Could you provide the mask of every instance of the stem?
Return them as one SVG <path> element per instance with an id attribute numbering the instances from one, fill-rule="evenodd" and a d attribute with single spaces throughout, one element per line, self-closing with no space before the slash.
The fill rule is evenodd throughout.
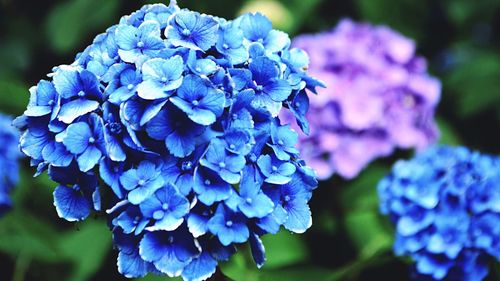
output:
<path id="1" fill-rule="evenodd" d="M 355 275 L 359 273 L 360 269 L 366 268 L 367 267 L 386 263 L 388 261 L 392 260 L 393 258 L 392 256 L 384 255 L 374 255 L 372 257 L 355 261 L 341 268 L 333 273 L 327 280 L 331 281 L 342 280 L 350 280 L 354 279 Z"/>
<path id="2" fill-rule="evenodd" d="M 25 275 L 31 261 L 31 257 L 23 250 L 21 250 L 16 260 L 12 281 L 24 281 Z"/>

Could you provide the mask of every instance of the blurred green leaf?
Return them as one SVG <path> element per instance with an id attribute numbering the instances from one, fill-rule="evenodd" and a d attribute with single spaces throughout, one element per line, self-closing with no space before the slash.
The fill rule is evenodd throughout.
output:
<path id="1" fill-rule="evenodd" d="M 485 21 L 489 21 L 494 14 L 496 10 L 500 4 L 500 0 L 483 0 L 479 1 L 461 0 L 445 0 L 446 6 L 446 11 L 448 15 L 455 24 L 461 26 L 475 20 Z"/>
<path id="2" fill-rule="evenodd" d="M 11 77 L 2 77 L 0 80 L 0 110 L 3 112 L 7 112 L 11 114 L 21 114 L 24 110 L 28 102 L 29 98 L 29 94 L 28 87 L 18 79 Z"/>
<path id="3" fill-rule="evenodd" d="M 346 277 L 350 276 L 359 272 L 364 268 L 384 263 L 388 260 L 388 256 L 373 255 L 367 258 L 363 258 L 356 261 L 343 267 L 333 270 L 309 265 L 305 266 L 300 266 L 288 267 L 277 269 L 270 269 L 265 267 L 258 270 L 250 259 L 249 253 L 245 250 L 239 251 L 227 262 L 219 264 L 221 270 L 228 280 L 243 281 L 301 281 L 305 280 L 324 281 L 335 281 L 346 280 Z M 151 275 L 143 279 L 137 279 L 137 281 L 158 281 L 162 278 Z"/>
<path id="4" fill-rule="evenodd" d="M 88 221 L 82 224 L 80 230 L 69 230 L 62 233 L 51 225 L 46 218 L 41 216 L 43 208 L 36 208 L 36 215 L 27 211 L 23 204 L 30 200 L 29 196 L 36 196 L 38 200 L 43 200 L 50 211 L 55 213 L 52 204 L 46 204 L 52 200 L 51 192 L 53 188 L 46 187 L 53 184 L 45 174 L 33 180 L 27 173 L 21 172 L 21 184 L 14 191 L 14 197 L 16 204 L 13 210 L 0 220 L 0 251 L 22 260 L 33 260 L 51 263 L 58 263 L 63 262 L 72 264 L 73 267 L 66 281 L 82 281 L 87 280 L 102 266 L 104 259 L 111 248 L 111 235 L 104 221 Z M 40 192 L 48 192 L 46 199 L 40 197 Z"/>
<path id="5" fill-rule="evenodd" d="M 437 123 L 439 128 L 440 134 L 439 143 L 442 144 L 450 145 L 455 146 L 460 145 L 462 142 L 460 138 L 454 128 L 453 129 L 450 123 L 449 123 L 445 120 L 441 118 L 437 118 Z"/>
<path id="6" fill-rule="evenodd" d="M 423 27 L 427 9 L 427 1 L 401 0 L 396 1 L 392 0 L 356 0 L 355 3 L 363 19 L 374 24 L 383 24 L 388 25 L 406 35 L 419 40 L 422 36 Z"/>
<path id="7" fill-rule="evenodd" d="M 335 233 L 338 229 L 338 222 L 336 217 L 332 216 L 331 212 L 328 211 L 330 210 L 323 210 L 323 208 L 320 212 L 316 212 L 314 218 L 313 225 L 314 223 L 314 229 L 315 231 L 319 231 L 323 233 L 327 233 L 331 234 Z"/>
<path id="8" fill-rule="evenodd" d="M 305 241 L 301 235 L 293 234 L 286 230 L 283 229 L 275 235 L 266 235 L 262 237 L 263 242 L 266 248 L 266 253 L 267 261 L 263 268 L 267 269 L 290 265 L 305 261 L 307 260 L 309 255 L 308 250 L 305 244 Z"/>
<path id="9" fill-rule="evenodd" d="M 108 0 L 104 1 L 96 0 L 72 0 L 57 5 L 50 13 L 45 27 L 45 31 L 48 37 L 48 41 L 54 49 L 60 52 L 67 52 L 71 51 L 89 37 L 89 33 L 98 30 L 102 33 L 106 27 L 114 23 L 118 9 L 119 0 Z"/>
<path id="10" fill-rule="evenodd" d="M 307 280 L 324 281 L 329 280 L 332 273 L 331 271 L 325 269 L 314 267 L 289 267 L 277 269 L 268 267 L 266 263 L 263 268 L 257 269 L 253 261 L 250 261 L 251 257 L 247 251 L 238 251 L 231 259 L 230 261 L 220 265 L 221 270 L 224 274 L 226 276 L 232 280 L 241 281 L 300 281 Z M 286 254 L 290 254 L 290 250 L 285 250 Z M 269 257 L 268 263 L 271 259 Z"/>
<path id="11" fill-rule="evenodd" d="M 278 270 L 262 270 L 259 275 L 259 281 L 302 281 L 306 280 L 323 281 L 327 281 L 331 280 L 332 272 L 326 269 L 317 267 L 302 267 L 298 268 L 289 268 Z"/>
<path id="12" fill-rule="evenodd" d="M 358 254 L 360 258 L 368 258 L 381 252 L 389 249 L 392 247 L 393 241 L 392 233 L 384 226 L 382 219 L 378 213 L 378 209 L 374 209 L 371 211 L 354 211 L 347 214 L 345 218 L 347 231 L 351 240 L 358 249 Z"/>
<path id="13" fill-rule="evenodd" d="M 446 83 L 456 95 L 459 116 L 467 117 L 492 108 L 497 109 L 500 104 L 500 94 L 498 90 L 500 87 L 500 53 L 491 51 L 482 51 L 471 49 L 467 57 L 463 58 L 461 62 L 446 78 Z"/>
<path id="14" fill-rule="evenodd" d="M 29 213 L 15 209 L 0 220 L 0 248 L 2 252 L 7 252 L 13 256 L 17 256 L 21 253 L 26 256 L 42 261 L 49 262 L 56 262 L 64 259 L 57 245 L 58 234 L 49 226 Z"/>
<path id="15" fill-rule="evenodd" d="M 37 177 L 32 176 L 33 171 L 30 170 L 20 169 L 20 181 L 16 189 L 14 189 L 12 196 L 13 200 L 15 201 L 17 206 L 27 200 L 33 199 L 32 197 L 36 194 L 37 200 L 44 201 L 43 204 L 45 205 L 52 200 L 52 193 L 54 188 L 57 184 L 51 180 L 45 172 Z M 51 204 L 50 208 L 53 210 L 53 206 Z"/>
<path id="16" fill-rule="evenodd" d="M 223 274 L 233 280 L 242 281 L 259 281 L 259 272 L 255 265 L 251 260 L 250 253 L 245 249 L 239 249 L 237 253 L 233 255 L 229 261 L 223 263 L 219 263 L 219 266 Z"/>
<path id="17" fill-rule="evenodd" d="M 13 38 L 6 42 L 2 42 L 0 46 L 0 61 L 2 62 L 0 65 L 0 76 L 4 77 L 12 75 L 15 73 L 28 67 L 29 63 L 30 55 L 28 42 L 21 40 L 17 38 Z"/>
<path id="18" fill-rule="evenodd" d="M 286 7 L 288 7 L 290 11 L 294 16 L 293 25 L 292 24 L 287 32 L 293 33 L 297 31 L 305 20 L 312 15 L 312 12 L 318 4 L 320 4 L 321 0 L 306 0 L 308 1 L 300 0 L 281 0 Z"/>
<path id="19" fill-rule="evenodd" d="M 376 254 L 366 258 L 361 258 L 344 266 L 332 270 L 324 268 L 312 266 L 291 267 L 275 270 L 262 270 L 259 275 L 259 281 L 300 281 L 304 280 L 325 281 L 335 281 L 354 280 L 358 280 L 356 277 L 360 272 L 367 268 L 385 263 L 394 258 L 394 256 L 380 253 L 381 254 Z"/>
<path id="20" fill-rule="evenodd" d="M 376 188 L 379 181 L 389 172 L 389 168 L 376 164 L 372 164 L 366 169 L 355 179 L 346 185 L 342 191 L 341 198 L 344 210 L 363 210 L 367 209 L 378 208 L 378 197 Z"/>
<path id="21" fill-rule="evenodd" d="M 103 221 L 88 221 L 82 224 L 79 231 L 72 231 L 58 237 L 61 250 L 64 256 L 73 261 L 75 267 L 68 281 L 82 281 L 86 280 L 98 270 L 103 263 L 104 259 L 111 248 L 111 233 Z"/>
<path id="22" fill-rule="evenodd" d="M 349 237 L 358 250 L 358 254 L 360 258 L 365 259 L 377 254 L 388 249 L 392 246 L 393 240 L 391 231 L 386 226 L 383 219 L 379 214 L 377 187 L 378 182 L 387 174 L 388 169 L 383 166 L 372 165 L 367 169 L 355 180 L 343 189 L 342 198 L 343 207 L 346 212 L 345 217 L 345 227 Z"/>
<path id="23" fill-rule="evenodd" d="M 303 239 L 299 235 L 290 233 L 289 231 L 282 229 L 277 235 L 266 235 L 262 237 L 263 242 L 266 248 L 266 254 L 267 260 L 263 268 L 259 270 L 256 266 L 247 247 L 241 247 L 235 255 L 233 255 L 229 261 L 221 264 L 221 269 L 224 274 L 230 278 L 240 281 L 255 281 L 262 280 L 259 276 L 264 272 L 281 267 L 287 266 L 307 261 L 309 254 Z"/>

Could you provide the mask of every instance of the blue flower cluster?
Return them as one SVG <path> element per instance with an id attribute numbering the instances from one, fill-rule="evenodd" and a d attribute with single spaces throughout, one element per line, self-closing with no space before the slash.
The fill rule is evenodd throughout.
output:
<path id="1" fill-rule="evenodd" d="M 437 146 L 428 150 L 409 161 L 400 161 L 396 163 L 390 175 L 381 181 L 378 187 L 381 204 L 381 213 L 389 215 L 396 227 L 397 232 L 394 250 L 397 255 L 409 255 L 416 261 L 415 272 L 418 279 L 443 280 L 482 280 L 488 273 L 488 262 L 492 258 L 500 261 L 500 158 L 472 152 L 462 147 L 455 148 L 443 146 Z"/>
<path id="2" fill-rule="evenodd" d="M 303 233 L 311 224 L 311 215 L 308 204 L 317 182 L 313 171 L 300 160 L 296 146 L 298 135 L 289 126 L 282 124 L 277 116 L 282 108 L 292 110 L 303 129 L 308 127 L 305 117 L 308 107 L 307 89 L 311 91 L 322 83 L 306 75 L 308 59 L 304 51 L 289 48 L 289 35 L 273 29 L 269 20 L 261 14 L 247 14 L 231 21 L 179 8 L 174 2 L 168 7 L 162 4 L 145 6 L 140 10 L 122 18 L 119 23 L 97 37 L 91 45 L 78 55 L 74 64 L 56 67 L 48 80 L 42 80 L 31 91 L 31 98 L 25 114 L 16 120 L 16 124 L 23 132 L 20 142 L 21 150 L 31 158 L 38 174 L 48 169 L 49 176 L 59 184 L 54 193 L 54 204 L 59 216 L 69 221 L 81 221 L 94 211 L 107 210 L 115 244 L 118 250 L 118 270 L 127 277 L 139 277 L 151 272 L 183 277 L 187 280 L 204 280 L 213 274 L 219 261 L 226 261 L 235 251 L 235 245 L 249 241 L 257 267 L 263 266 L 265 260 L 264 247 L 260 238 L 263 234 L 279 232 L 280 226 L 297 233 Z"/>
<path id="3" fill-rule="evenodd" d="M 2 144 L 0 147 L 0 216 L 4 214 L 11 208 L 12 204 L 10 197 L 10 193 L 11 191 L 19 181 L 19 172 L 18 159 L 20 155 L 18 147 L 19 134 L 11 124 L 13 119 L 0 113 L 0 141 Z"/>

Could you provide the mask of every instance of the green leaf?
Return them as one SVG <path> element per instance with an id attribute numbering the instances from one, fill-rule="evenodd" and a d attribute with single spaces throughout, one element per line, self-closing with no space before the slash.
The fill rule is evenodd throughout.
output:
<path id="1" fill-rule="evenodd" d="M 306 280 L 323 281 L 331 280 L 332 271 L 326 269 L 317 267 L 301 267 L 299 268 L 291 268 L 276 270 L 264 270 L 260 272 L 259 277 L 259 281 L 281 281 L 279 280 L 288 281 L 302 281 Z"/>
<path id="2" fill-rule="evenodd" d="M 394 256 L 380 253 L 367 258 L 361 258 L 353 262 L 339 268 L 335 268 L 334 270 L 313 266 L 289 267 L 277 270 L 262 270 L 259 275 L 259 281 L 300 281 L 304 280 L 327 281 L 358 280 L 356 276 L 365 269 L 387 263 L 387 262 L 395 258 Z"/>
<path id="3" fill-rule="evenodd" d="M 314 231 L 318 231 L 322 233 L 326 233 L 333 234 L 338 230 L 338 222 L 337 218 L 330 213 L 329 210 L 321 210 L 320 212 L 316 212 L 314 215 L 314 222 L 313 220 L 314 227 Z"/>
<path id="4" fill-rule="evenodd" d="M 392 245 L 393 241 L 391 228 L 386 225 L 385 219 L 379 213 L 379 203 L 377 191 L 377 183 L 387 174 L 388 169 L 382 166 L 372 165 L 366 170 L 354 181 L 344 188 L 341 198 L 345 212 L 345 227 L 349 237 L 358 250 L 358 257 L 364 259 L 369 258 L 379 253 L 379 252 L 388 250 Z"/>
<path id="5" fill-rule="evenodd" d="M 458 134 L 455 130 L 456 129 L 452 128 L 451 124 L 445 120 L 441 118 L 437 118 L 437 123 L 439 128 L 440 134 L 439 143 L 442 144 L 456 146 L 461 144 L 462 142 Z"/>
<path id="6" fill-rule="evenodd" d="M 266 249 L 266 254 L 267 260 L 263 268 L 268 269 L 290 265 L 302 262 L 308 260 L 309 253 L 307 248 L 301 235 L 295 234 L 283 229 L 275 235 L 271 234 L 263 236 L 262 239 Z"/>
<path id="7" fill-rule="evenodd" d="M 378 196 L 376 187 L 379 181 L 389 172 L 389 168 L 376 164 L 372 164 L 366 169 L 354 180 L 345 186 L 342 192 L 341 197 L 343 208 L 347 210 L 361 210 L 366 209 L 370 210 L 378 207 Z"/>
<path id="8" fill-rule="evenodd" d="M 497 78 L 500 77 L 500 53 L 492 51 L 468 49 L 463 51 L 468 55 L 463 57 L 463 61 L 446 78 L 446 84 L 451 88 L 454 95 L 458 102 L 458 113 L 463 117 L 468 117 L 486 110 L 493 109 L 497 109 L 500 102 L 500 95 L 498 91 L 500 88 L 500 80 Z"/>
<path id="9" fill-rule="evenodd" d="M 488 22 L 494 14 L 500 4 L 500 0 L 484 0 L 480 1 L 460 0 L 446 0 L 445 4 L 447 8 L 445 10 L 450 18 L 455 24 L 459 26 L 463 26 L 472 22 L 470 21 L 476 21 Z"/>
<path id="10" fill-rule="evenodd" d="M 374 209 L 371 211 L 354 211 L 347 214 L 345 218 L 346 228 L 350 238 L 358 250 L 358 256 L 361 258 L 368 258 L 381 252 L 389 250 L 392 246 L 393 242 L 393 237 L 391 232 L 384 225 L 383 220 L 378 213 L 378 209 Z"/>
<path id="11" fill-rule="evenodd" d="M 28 87 L 23 83 L 17 79 L 13 77 L 5 78 L 1 77 L 0 80 L 0 111 L 15 115 L 20 115 L 24 110 L 28 102 L 29 98 L 29 94 Z"/>
<path id="12" fill-rule="evenodd" d="M 424 21 L 426 14 L 428 11 L 426 1 L 400 0 L 396 1 L 392 0 L 356 0 L 355 3 L 361 15 L 362 19 L 375 24 L 383 24 L 388 25 L 393 28 L 412 38 L 420 39 L 423 35 L 422 32 L 424 29 Z"/>
<path id="13" fill-rule="evenodd" d="M 33 177 L 33 170 L 27 170 L 22 167 L 19 172 L 20 177 L 20 181 L 16 188 L 12 191 L 12 197 L 17 206 L 24 203 L 29 200 L 35 203 L 42 201 L 40 204 L 49 206 L 50 210 L 53 211 L 53 206 L 46 203 L 53 200 L 52 192 L 57 184 L 51 180 L 45 172 L 37 177 Z M 36 201 L 32 200 L 36 197 Z"/>
<path id="14" fill-rule="evenodd" d="M 9 40 L 3 42 L 0 46 L 0 61 L 2 62 L 0 65 L 0 77 L 6 77 L 14 74 L 24 70 L 29 66 L 30 56 L 31 56 L 30 52 L 33 44 L 27 39 L 23 38 L 16 38 L 12 35 L 4 36 Z M 17 30 L 18 34 L 23 34 L 24 37 L 28 37 L 31 36 L 21 32 L 27 32 L 24 30 Z M 19 27 L 11 22 L 11 26 L 15 26 L 16 28 Z"/>
<path id="15" fill-rule="evenodd" d="M 42 261 L 49 262 L 55 262 L 63 260 L 63 256 L 57 246 L 58 233 L 43 222 L 29 213 L 15 208 L 14 210 L 6 214 L 0 221 L 0 251 L 7 253 L 13 256 L 17 256 L 21 253 L 26 256 Z"/>
<path id="16" fill-rule="evenodd" d="M 223 274 L 233 280 L 242 281 L 259 281 L 258 274 L 259 274 L 258 270 L 255 265 L 251 259 L 250 253 L 245 249 L 240 248 L 237 253 L 234 254 L 228 262 L 220 263 L 219 262 L 219 266 Z"/>
<path id="17" fill-rule="evenodd" d="M 45 27 L 45 31 L 48 37 L 47 42 L 51 44 L 51 47 L 60 52 L 73 52 L 75 47 L 91 37 L 91 33 L 95 31 L 103 32 L 106 27 L 118 21 L 116 15 L 118 8 L 119 0 L 108 0 L 104 1 L 96 0 L 72 0 L 57 5 L 50 13 Z"/>
<path id="18" fill-rule="evenodd" d="M 259 281 L 300 281 L 304 280 L 327 281 L 358 280 L 356 276 L 365 269 L 371 267 L 383 264 L 395 258 L 393 255 L 381 254 L 377 254 L 366 258 L 361 258 L 334 270 L 313 266 L 289 267 L 277 270 L 264 270 L 259 273 Z"/>
<path id="19" fill-rule="evenodd" d="M 262 280 L 260 277 L 262 272 L 266 272 L 270 269 L 274 269 L 307 261 L 309 254 L 306 246 L 300 236 L 301 235 L 293 234 L 286 230 L 281 230 L 278 234 L 274 235 L 270 234 L 262 237 L 263 242 L 266 248 L 266 254 L 267 260 L 263 268 L 259 270 L 255 265 L 248 247 L 240 247 L 237 253 L 227 262 L 220 264 L 221 271 L 229 278 L 240 281 L 257 281 Z"/>
<path id="20" fill-rule="evenodd" d="M 71 231 L 59 236 L 60 242 L 59 244 L 64 256 L 73 261 L 75 267 L 68 281 L 82 281 L 86 280 L 96 272 L 103 263 L 103 261 L 107 254 L 111 249 L 111 234 L 105 223 L 102 221 L 88 221 L 82 224 L 79 231 Z"/>
<path id="21" fill-rule="evenodd" d="M 288 32 L 293 33 L 297 31 L 301 26 L 304 21 L 310 17 L 316 6 L 320 4 L 322 0 L 306 0 L 308 1 L 300 0 L 280 0 L 284 5 L 290 9 L 291 14 L 293 14 L 294 20 L 288 31 Z"/>

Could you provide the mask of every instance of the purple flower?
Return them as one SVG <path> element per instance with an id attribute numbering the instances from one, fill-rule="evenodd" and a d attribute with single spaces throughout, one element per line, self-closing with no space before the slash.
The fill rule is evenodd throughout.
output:
<path id="1" fill-rule="evenodd" d="M 307 163 L 317 170 L 319 179 L 328 179 L 334 172 L 345 178 L 353 178 L 374 159 L 389 155 L 397 148 L 407 149 L 412 148 L 422 149 L 435 141 L 438 133 L 433 117 L 440 95 L 440 82 L 427 74 L 425 60 L 415 54 L 415 42 L 386 27 L 355 23 L 349 20 L 343 20 L 333 31 L 312 35 L 303 35 L 293 39 L 292 46 L 306 50 L 310 56 L 309 71 L 326 83 L 327 89 L 318 89 L 319 95 L 308 101 L 307 97 L 298 95 L 288 104 L 293 112 L 302 112 L 310 107 L 307 119 L 310 123 L 310 136 L 300 135 L 299 148 Z M 291 52 L 289 62 L 293 67 L 300 67 L 305 63 L 302 55 L 298 52 Z M 307 121 L 299 114 L 295 114 L 300 128 L 308 128 Z M 290 122 L 295 126 L 292 115 L 288 112 L 282 112 L 282 117 L 288 117 Z"/>

